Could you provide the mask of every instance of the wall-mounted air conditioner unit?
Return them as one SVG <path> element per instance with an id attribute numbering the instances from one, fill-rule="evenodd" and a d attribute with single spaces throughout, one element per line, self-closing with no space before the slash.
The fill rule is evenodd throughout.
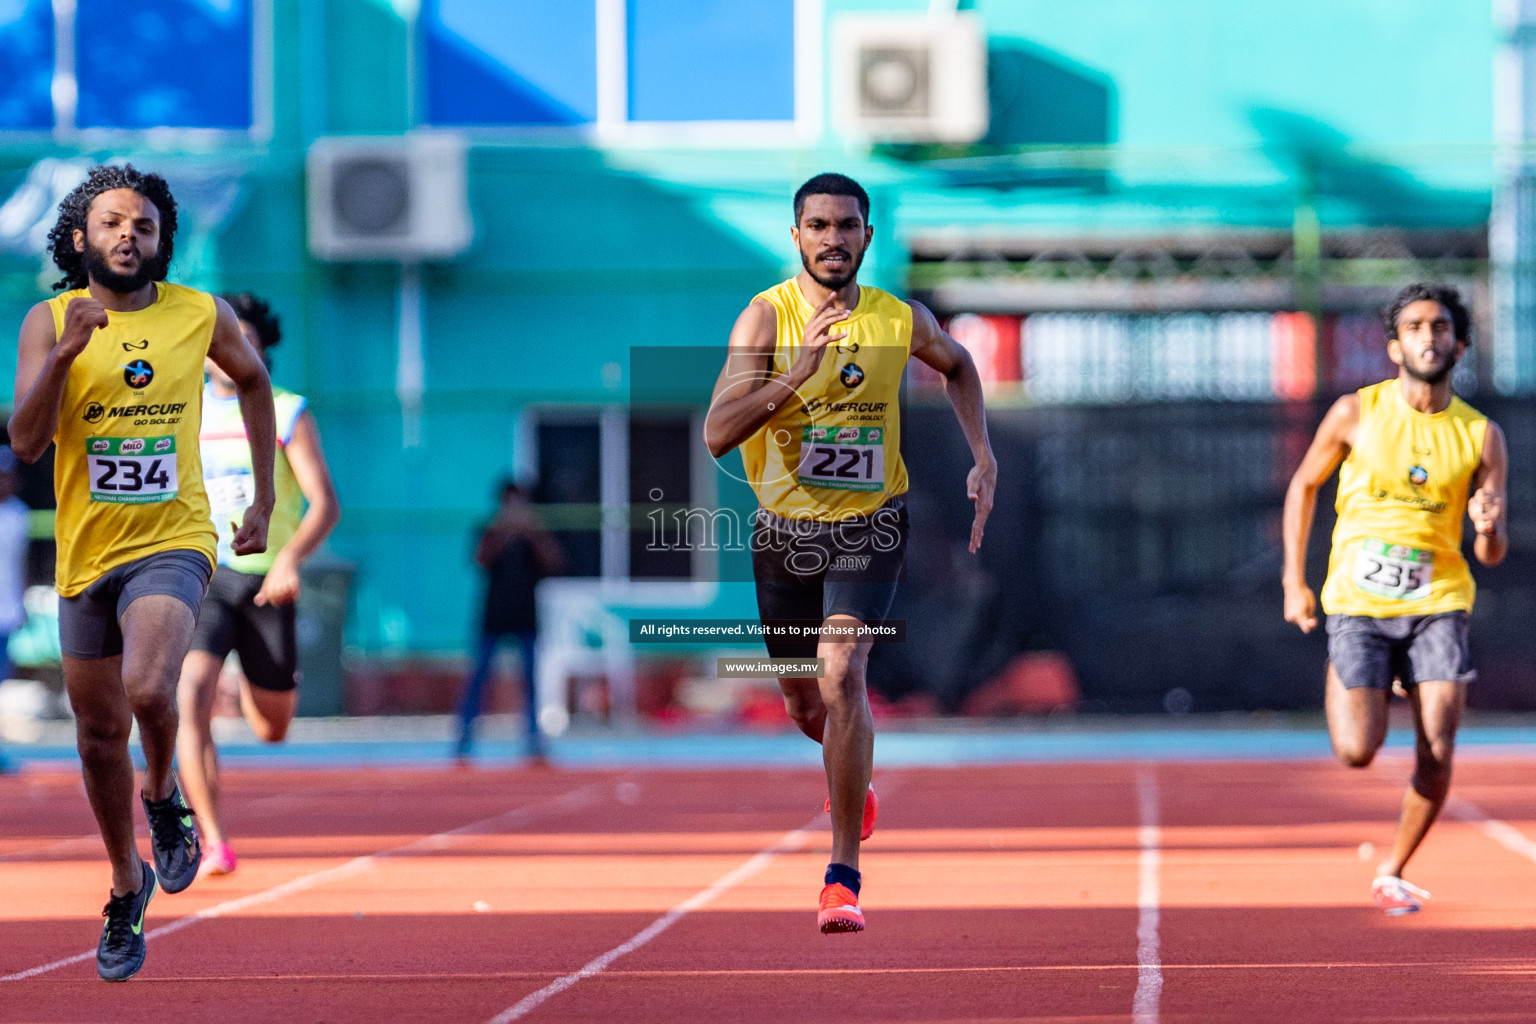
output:
<path id="1" fill-rule="evenodd" d="M 978 141 L 988 130 L 986 34 L 980 18 L 970 14 L 861 14 L 840 15 L 833 20 L 830 51 L 835 125 L 846 138 L 863 141 L 958 143 Z"/>
<path id="2" fill-rule="evenodd" d="M 306 162 L 309 248 L 316 258 L 329 261 L 383 261 L 405 263 L 454 257 L 466 251 L 474 236 L 467 195 L 466 148 L 462 138 L 448 133 L 412 133 L 394 137 L 330 137 L 317 139 L 309 149 Z"/>

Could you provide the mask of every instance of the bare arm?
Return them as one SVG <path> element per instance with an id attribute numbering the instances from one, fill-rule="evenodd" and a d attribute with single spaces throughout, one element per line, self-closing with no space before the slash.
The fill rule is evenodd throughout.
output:
<path id="1" fill-rule="evenodd" d="M 967 350 L 941 329 L 934 315 L 922 303 L 912 302 L 913 319 L 912 355 L 943 375 L 945 390 L 973 455 L 974 464 L 967 477 L 967 495 L 976 505 L 968 551 L 975 553 L 980 547 L 986 522 L 993 505 L 997 473 L 997 466 L 987 432 L 982 384 L 972 358 Z"/>
<path id="2" fill-rule="evenodd" d="M 89 342 L 97 329 L 108 325 L 107 313 L 103 305 L 92 298 L 75 298 L 68 306 L 62 335 L 56 337 L 52 313 L 46 303 L 36 303 L 24 319 L 19 338 L 14 410 L 8 424 L 11 446 L 19 458 L 29 463 L 34 462 L 44 454 L 57 430 L 61 406 L 70 367 Z"/>
<path id="3" fill-rule="evenodd" d="M 265 551 L 267 529 L 275 502 L 273 468 L 276 446 L 275 412 L 270 381 L 264 363 L 240 330 L 233 310 L 221 299 L 215 298 L 217 317 L 208 356 L 235 384 L 247 438 L 251 451 L 255 495 L 234 535 L 232 546 L 236 554 L 250 554 Z"/>
<path id="4" fill-rule="evenodd" d="M 712 455 L 721 458 L 761 429 L 783 404 L 797 401 L 795 391 L 818 370 L 827 345 L 846 336 L 847 332 L 832 332 L 832 326 L 847 317 L 848 310 L 835 304 L 836 292 L 819 305 L 804 328 L 800 353 L 788 373 L 777 375 L 772 372 L 772 360 L 777 342 L 777 325 L 773 307 L 765 301 L 753 301 L 738 318 L 731 332 L 726 362 L 716 383 L 704 426 L 704 440 Z"/>
<path id="5" fill-rule="evenodd" d="M 1308 634 L 1318 626 L 1315 595 L 1305 581 L 1306 552 L 1315 513 L 1317 491 L 1332 474 L 1354 443 L 1359 420 L 1359 399 L 1356 393 L 1339 398 L 1326 415 L 1287 489 L 1282 522 L 1284 553 L 1282 582 L 1284 589 L 1284 618 Z"/>
<path id="6" fill-rule="evenodd" d="M 301 591 L 299 570 L 303 563 L 330 533 L 340 518 L 339 503 L 321 445 L 317 427 L 311 414 L 306 411 L 299 418 L 284 452 L 308 507 L 292 537 L 277 554 L 262 586 L 253 599 L 256 605 L 293 603 Z"/>
<path id="7" fill-rule="evenodd" d="M 1503 561 L 1508 547 L 1505 497 L 1507 482 L 1508 458 L 1505 437 L 1497 424 L 1490 421 L 1486 429 L 1481 462 L 1473 480 L 1474 492 L 1469 498 L 1468 513 L 1476 530 L 1473 553 L 1480 563 L 1491 566 Z"/>

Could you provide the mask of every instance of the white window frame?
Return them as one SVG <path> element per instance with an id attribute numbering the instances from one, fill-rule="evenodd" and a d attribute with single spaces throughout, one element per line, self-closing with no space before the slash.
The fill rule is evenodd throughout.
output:
<path id="1" fill-rule="evenodd" d="M 248 129 L 199 128 L 172 126 L 145 128 L 79 128 L 76 122 L 79 92 L 75 30 L 78 0 L 52 0 L 55 38 L 54 65 L 51 91 L 55 125 L 49 133 L 56 143 L 87 148 L 146 143 L 163 148 L 199 148 L 208 144 L 244 141 L 265 145 L 271 141 L 275 130 L 274 67 L 274 0 L 251 0 L 251 123 Z"/>
<path id="2" fill-rule="evenodd" d="M 615 581 L 630 581 L 629 551 L 631 524 L 629 441 L 630 407 L 624 404 L 586 405 L 553 405 L 534 403 L 520 408 L 513 426 L 513 477 L 523 484 L 533 484 L 539 471 L 538 428 L 545 424 L 572 423 L 597 424 L 599 433 L 600 503 L 602 509 L 600 579 Z M 693 505 L 711 508 L 718 496 L 715 466 L 702 442 L 702 418 L 696 414 L 690 417 L 690 443 L 688 451 Z M 700 548 L 691 552 L 690 575 L 675 582 L 707 582 L 716 579 L 719 555 L 716 551 Z"/>
<path id="3" fill-rule="evenodd" d="M 821 139 L 825 128 L 824 46 L 825 0 L 793 0 L 794 116 L 788 120 L 637 121 L 629 119 L 628 0 L 594 0 L 596 15 L 596 119 L 591 123 L 567 126 L 474 125 L 441 125 L 483 142 L 583 142 L 611 148 L 778 148 L 813 143 Z"/>

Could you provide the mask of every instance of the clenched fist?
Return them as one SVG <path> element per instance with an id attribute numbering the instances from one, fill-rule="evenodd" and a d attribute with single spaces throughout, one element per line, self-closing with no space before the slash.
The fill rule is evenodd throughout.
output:
<path id="1" fill-rule="evenodd" d="M 1469 497 L 1467 509 L 1468 514 L 1478 534 L 1490 536 L 1496 533 L 1500 516 L 1503 510 L 1503 494 L 1485 485 L 1477 490 Z"/>
<path id="2" fill-rule="evenodd" d="M 56 350 L 60 356 L 71 360 L 83 352 L 96 330 L 105 328 L 110 324 L 106 307 L 96 299 L 89 297 L 80 297 L 71 300 L 66 308 L 63 331 L 56 343 Z"/>
<path id="3" fill-rule="evenodd" d="M 1319 625 L 1316 610 L 1316 599 L 1313 591 L 1305 585 L 1286 585 L 1284 589 L 1284 620 L 1299 627 L 1303 633 L 1310 633 Z"/>

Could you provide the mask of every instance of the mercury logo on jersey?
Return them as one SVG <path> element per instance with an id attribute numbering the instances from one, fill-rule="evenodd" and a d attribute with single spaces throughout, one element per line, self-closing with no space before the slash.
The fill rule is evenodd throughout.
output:
<path id="1" fill-rule="evenodd" d="M 178 416 L 185 411 L 188 402 L 174 403 L 144 404 L 112 407 L 107 414 L 113 418 L 133 416 L 133 417 L 156 416 Z"/>
<path id="2" fill-rule="evenodd" d="M 83 415 L 84 422 L 93 424 L 101 420 L 106 414 L 106 409 L 99 403 L 92 403 L 88 405 Z"/>
<path id="3" fill-rule="evenodd" d="M 844 402 L 824 403 L 820 398 L 814 398 L 802 403 L 801 413 L 805 415 L 814 415 L 821 412 L 832 413 L 884 413 L 888 403 L 884 402 Z"/>

